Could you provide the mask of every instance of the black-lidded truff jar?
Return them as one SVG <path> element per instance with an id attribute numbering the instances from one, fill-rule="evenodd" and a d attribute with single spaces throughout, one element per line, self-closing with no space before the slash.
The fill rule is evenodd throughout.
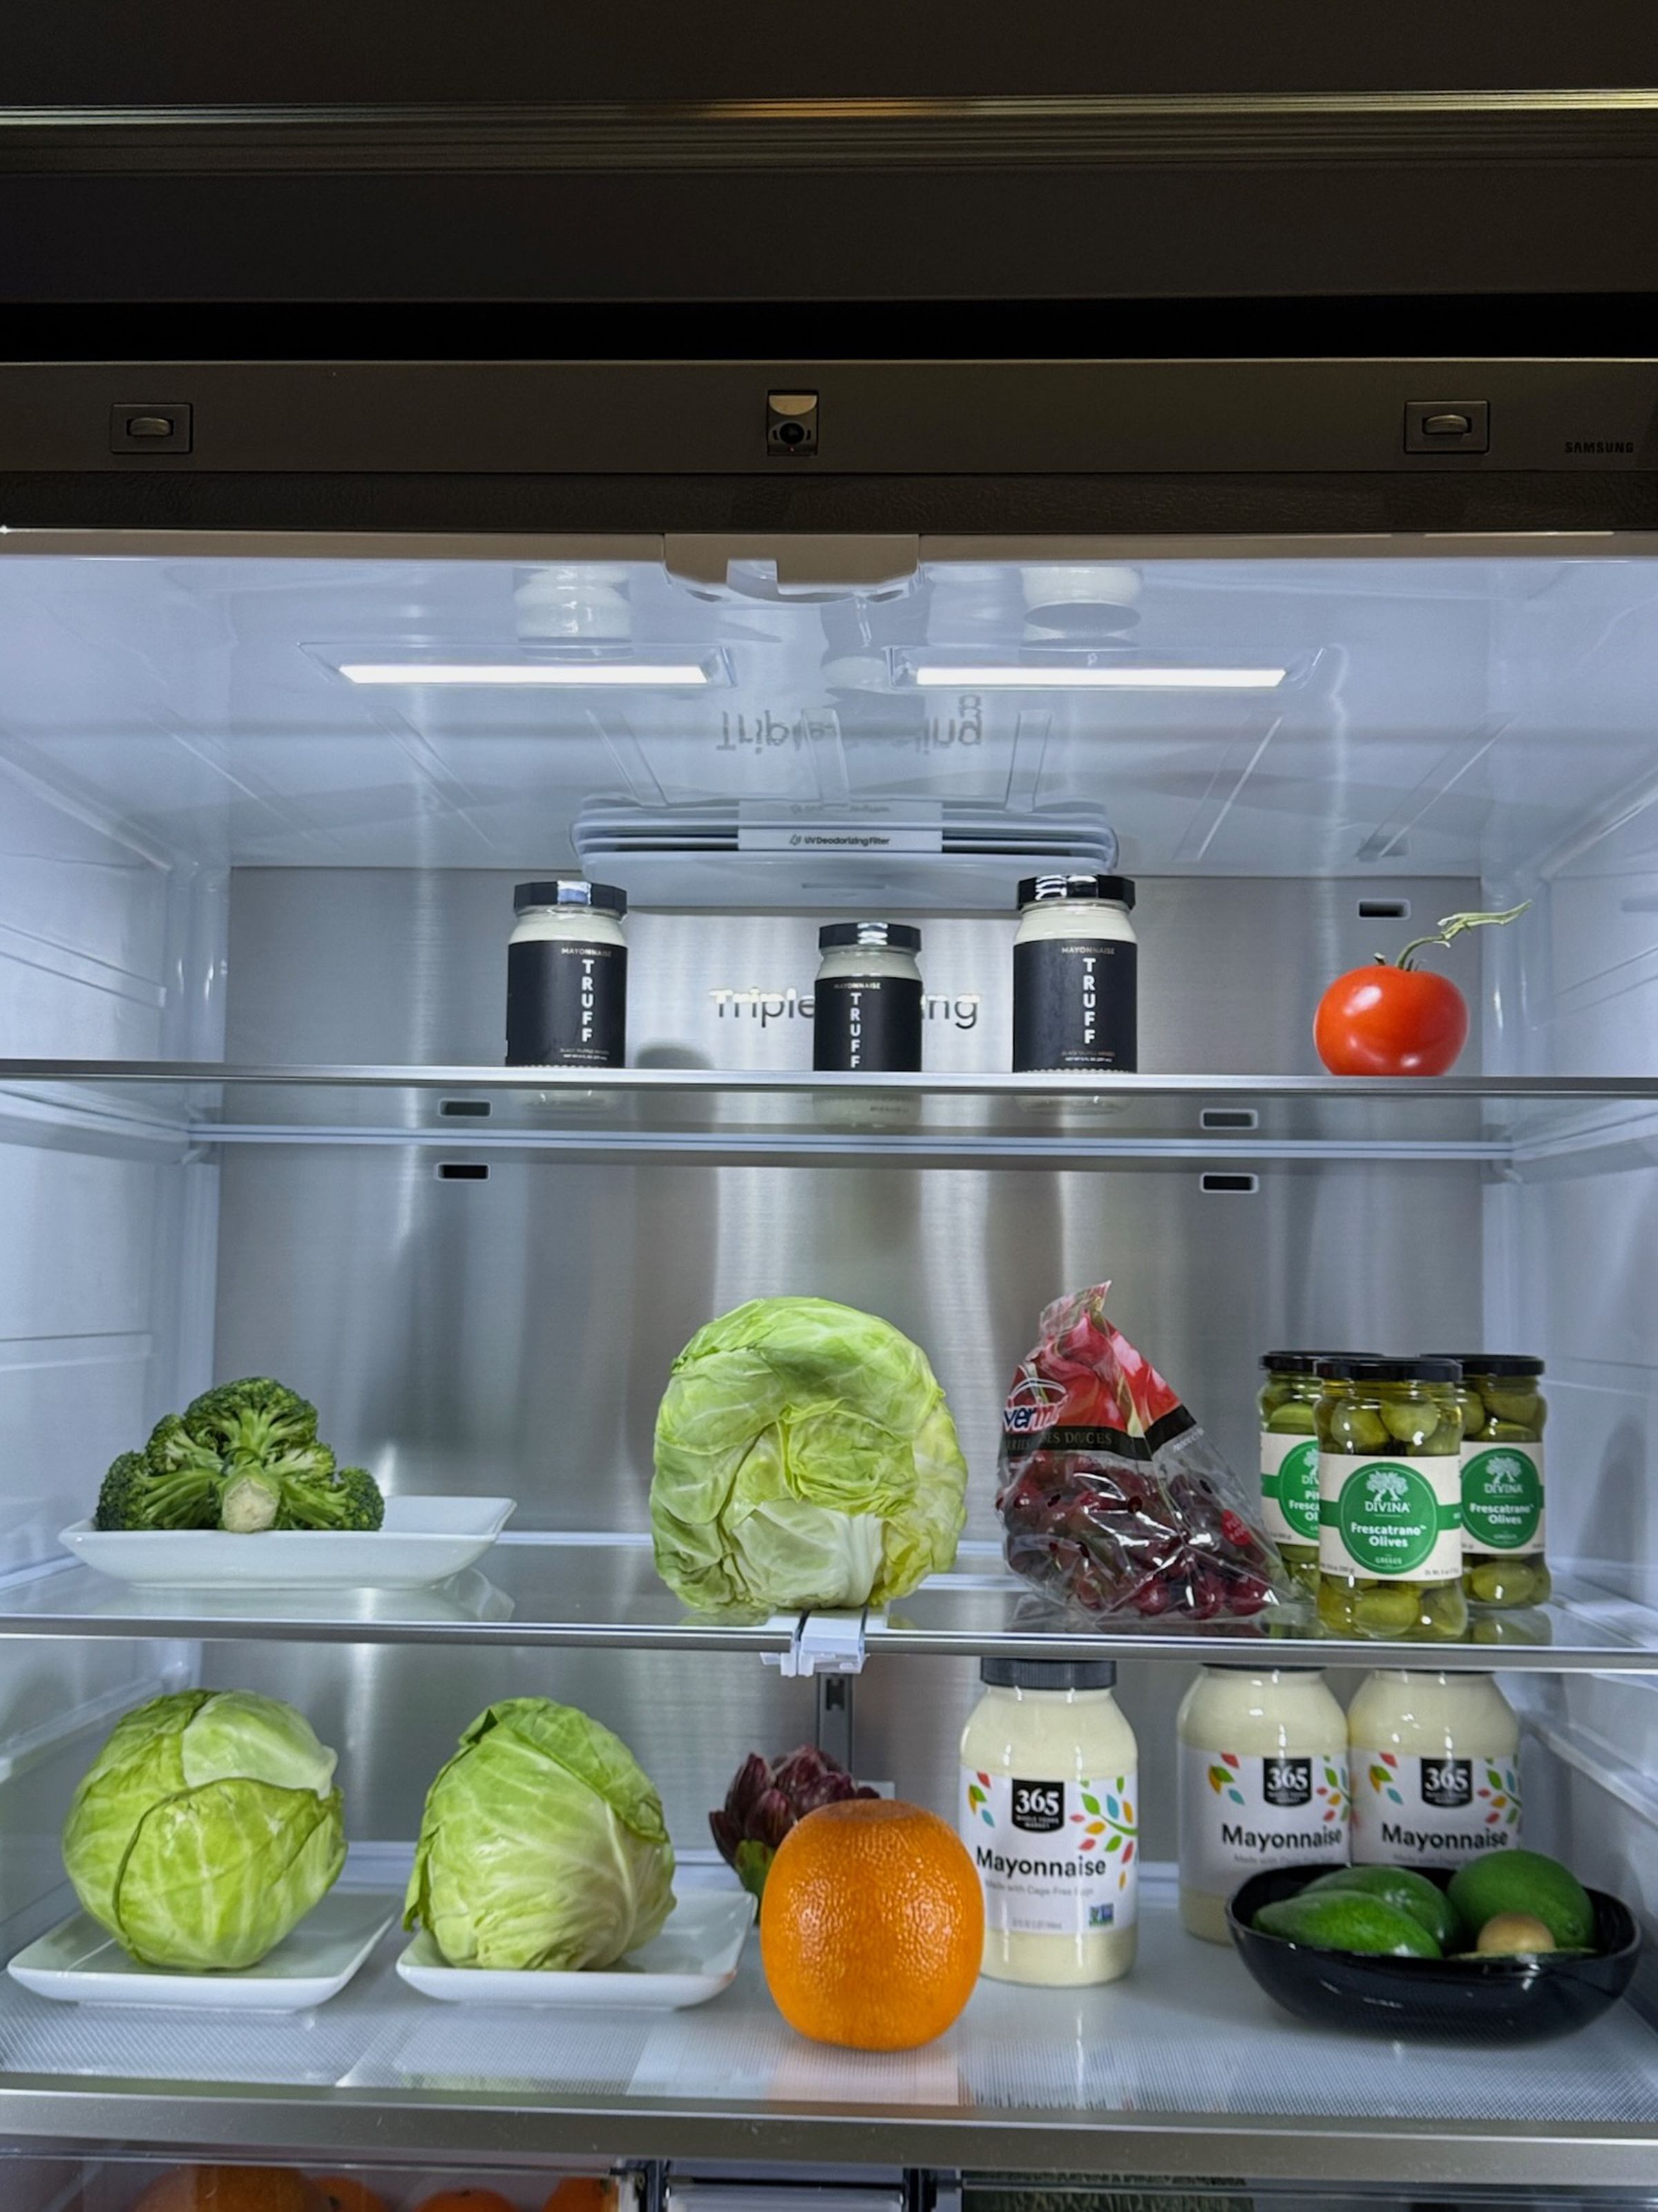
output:
<path id="1" fill-rule="evenodd" d="M 1540 1605 L 1551 1595 L 1552 1584 L 1546 1558 L 1546 1508 L 1543 1433 L 1548 1409 L 1540 1386 L 1545 1363 L 1535 1356 L 1480 1353 L 1461 1354 L 1463 1433 L 1461 1452 L 1463 1528 L 1463 1584 L 1469 1600 L 1483 1607 L 1506 1609 Z"/>
<path id="2" fill-rule="evenodd" d="M 819 931 L 820 963 L 814 988 L 813 1066 L 815 1071 L 880 1073 L 919 1072 L 922 1066 L 923 986 L 918 959 L 922 934 L 917 927 L 885 921 L 852 921 L 825 926 Z"/>
<path id="3" fill-rule="evenodd" d="M 627 945 L 621 923 L 629 902 L 623 890 L 577 878 L 562 878 L 519 884 L 514 890 L 515 927 L 509 939 L 506 1065 L 558 1067 L 619 1067 L 626 1064 Z"/>
<path id="4" fill-rule="evenodd" d="M 1138 940 L 1130 915 L 1137 896 L 1133 881 L 1114 874 L 1054 874 L 1023 878 L 1017 891 L 1021 917 L 1014 941 L 1012 1070 L 1022 1073 L 1135 1072 L 1138 1065 L 1137 995 Z"/>
<path id="5" fill-rule="evenodd" d="M 1452 1358 L 1343 1356 L 1323 1358 L 1316 1364 L 1322 1388 L 1315 1416 L 1319 1450 L 1320 1500 L 1319 1618 L 1336 1634 L 1409 1641 L 1456 1641 L 1467 1632 L 1469 1616 L 1462 1583 L 1460 1364 Z"/>

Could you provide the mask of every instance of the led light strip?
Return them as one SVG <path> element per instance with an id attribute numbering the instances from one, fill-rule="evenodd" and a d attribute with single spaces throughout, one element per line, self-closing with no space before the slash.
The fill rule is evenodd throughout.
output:
<path id="1" fill-rule="evenodd" d="M 343 664 L 338 673 L 355 684 L 367 685 L 480 687 L 641 687 L 678 688 L 707 686 L 710 680 L 706 668 L 699 664 L 661 664 L 549 662 L 512 664 Z"/>
<path id="2" fill-rule="evenodd" d="M 913 680 L 917 686 L 971 690 L 1052 689 L 1055 688 L 1179 690 L 1272 689 L 1282 684 L 1288 674 L 1284 668 L 1173 667 L 1134 666 L 1127 665 L 1071 668 L 1052 665 L 975 666 L 948 665 L 920 665 L 914 668 Z"/>

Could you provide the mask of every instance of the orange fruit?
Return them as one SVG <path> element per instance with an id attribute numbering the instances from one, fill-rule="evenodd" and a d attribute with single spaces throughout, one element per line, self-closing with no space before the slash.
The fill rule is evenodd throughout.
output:
<path id="1" fill-rule="evenodd" d="M 326 2201 L 313 2185 L 292 2170 L 263 2167 L 207 2166 L 174 2169 L 149 2184 L 131 2206 L 131 2212 L 327 2212 Z"/>
<path id="2" fill-rule="evenodd" d="M 760 1917 L 762 1966 L 772 1996 L 790 2027 L 814 2040 L 865 2050 L 896 2050 L 926 2044 L 944 2032 L 965 2008 L 981 1969 L 984 1932 L 983 1896 L 976 1869 L 953 1829 L 931 1812 L 901 1802 L 869 1798 L 827 1805 L 808 1814 L 786 1835 L 768 1872 Z"/>
<path id="3" fill-rule="evenodd" d="M 462 2186 L 443 2191 L 422 2200 L 415 2212 L 517 2212 L 517 2208 L 496 2191 L 484 2187 Z"/>
<path id="4" fill-rule="evenodd" d="M 571 2176 L 561 2181 L 546 2198 L 542 2212 L 613 2212 L 616 2203 L 616 2185 L 613 2177 Z"/>
<path id="5" fill-rule="evenodd" d="M 361 2180 L 350 2176 L 332 2175 L 318 2178 L 314 2185 L 321 2194 L 329 2212 L 391 2212 L 387 2200 Z"/>

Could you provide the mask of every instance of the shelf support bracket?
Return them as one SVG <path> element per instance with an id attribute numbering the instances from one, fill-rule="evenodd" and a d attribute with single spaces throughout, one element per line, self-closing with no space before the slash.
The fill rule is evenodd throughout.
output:
<path id="1" fill-rule="evenodd" d="M 793 1618 L 777 1614 L 768 1626 L 790 1628 L 790 1644 L 785 1651 L 762 1654 L 765 1664 L 777 1666 L 785 1678 L 807 1678 L 821 1675 L 855 1675 L 862 1672 L 865 1656 L 865 1610 L 852 1612 L 812 1612 Z"/>

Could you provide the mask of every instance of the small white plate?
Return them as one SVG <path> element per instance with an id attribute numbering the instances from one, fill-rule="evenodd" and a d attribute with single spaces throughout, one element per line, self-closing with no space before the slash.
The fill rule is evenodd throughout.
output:
<path id="1" fill-rule="evenodd" d="M 307 1918 L 254 1967 L 227 1973 L 191 1973 L 154 1968 L 134 1960 L 92 1917 L 79 1911 L 13 1958 L 7 1971 L 15 1980 L 41 1996 L 66 2002 L 294 2013 L 313 2008 L 337 1995 L 355 1975 L 398 1911 L 398 1900 L 384 1894 L 335 1891 L 323 1899 Z"/>
<path id="2" fill-rule="evenodd" d="M 677 2009 L 704 2003 L 730 1985 L 735 1976 L 757 1902 L 744 1891 L 695 1889 L 683 1893 L 661 1934 L 610 1969 L 571 1972 L 459 1969 L 446 1965 L 429 1932 L 422 1929 L 397 1962 L 402 1978 L 426 1996 L 447 2002 L 513 2007 Z"/>
<path id="3" fill-rule="evenodd" d="M 96 1571 L 131 1585 L 158 1588 L 414 1589 L 432 1586 L 468 1569 L 488 1551 L 514 1510 L 516 1501 L 501 1498 L 413 1496 L 388 1498 L 382 1528 L 370 1532 L 275 1530 L 239 1535 L 218 1530 L 100 1531 L 87 1519 L 63 1531 L 59 1540 L 76 1558 Z"/>

